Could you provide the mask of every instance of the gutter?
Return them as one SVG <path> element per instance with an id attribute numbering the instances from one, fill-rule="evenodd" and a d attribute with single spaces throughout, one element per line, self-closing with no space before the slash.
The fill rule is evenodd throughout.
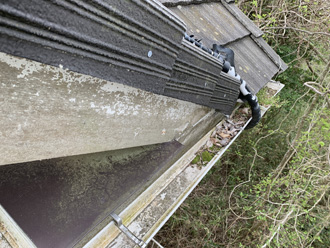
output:
<path id="1" fill-rule="evenodd" d="M 122 220 L 125 226 L 138 238 L 148 244 L 189 195 L 196 187 L 208 172 L 219 160 L 226 151 L 235 141 L 243 131 L 249 124 L 253 118 L 250 118 L 236 136 L 232 139 L 228 145 L 219 150 L 219 151 L 206 166 L 199 168 L 197 166 L 191 167 L 190 163 L 195 156 L 195 154 L 209 139 L 216 127 L 215 127 L 201 139 L 185 154 L 167 171 L 143 193 L 134 202 L 118 215 Z M 134 242 L 118 229 L 114 221 L 112 221 L 83 247 L 109 247 L 113 248 L 128 247 L 137 247 Z M 277 91 L 274 95 L 275 97 L 285 85 L 273 81 L 265 86 Z M 263 116 L 271 106 L 265 107 L 261 106 L 261 116 Z"/>
<path id="2" fill-rule="evenodd" d="M 117 214 L 111 213 L 107 219 L 108 224 L 104 227 L 88 234 L 85 240 L 85 244 L 79 243 L 75 247 L 119 248 L 124 247 L 145 247 L 153 238 L 205 176 L 208 172 L 219 160 L 226 151 L 235 141 L 243 131 L 248 126 L 252 119 L 251 117 L 232 140 L 224 147 L 217 152 L 210 162 L 201 168 L 197 166 L 191 166 L 190 162 L 194 159 L 195 155 L 209 140 L 216 127 L 211 130 L 204 136 L 189 150 L 179 159 L 124 210 Z M 0 238 L 4 238 L 7 240 L 9 247 L 36 247 L 33 243 L 20 228 L 10 216 L 9 216 L 0 205 Z M 277 91 L 273 96 L 277 95 L 284 86 L 282 83 L 272 82 L 264 86 Z M 261 106 L 261 115 L 262 117 L 271 106 L 265 107 Z M 222 121 L 217 126 L 222 125 Z"/>

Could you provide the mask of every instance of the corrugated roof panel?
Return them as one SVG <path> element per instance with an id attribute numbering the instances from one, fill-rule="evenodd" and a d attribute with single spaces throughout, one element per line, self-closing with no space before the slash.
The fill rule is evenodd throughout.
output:
<path id="1" fill-rule="evenodd" d="M 227 46 L 232 49 L 235 53 L 235 64 L 237 73 L 248 83 L 250 89 L 255 93 L 256 93 L 277 73 L 279 69 L 260 48 L 250 37 L 247 37 L 231 44 Z"/>
<path id="2" fill-rule="evenodd" d="M 170 9 L 184 21 L 187 26 L 187 31 L 189 35 L 194 34 L 197 39 L 202 39 L 202 43 L 206 46 L 211 48 L 214 43 L 225 44 L 249 35 L 250 33 L 223 5 L 218 3 L 207 3 L 209 4 L 196 5 L 182 6 L 178 6 Z"/>

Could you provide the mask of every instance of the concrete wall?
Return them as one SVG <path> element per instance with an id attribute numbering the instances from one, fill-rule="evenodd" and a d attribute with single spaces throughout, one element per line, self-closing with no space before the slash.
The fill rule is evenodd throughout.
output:
<path id="1" fill-rule="evenodd" d="M 220 118 L 220 114 L 214 115 L 214 110 L 191 103 L 155 94 L 120 84 L 99 79 L 67 70 L 61 66 L 55 67 L 1 53 L 0 54 L 0 148 L 0 165 L 97 152 L 138 146 L 165 142 L 180 138 L 191 131 L 196 124 L 207 115 L 211 119 Z"/>

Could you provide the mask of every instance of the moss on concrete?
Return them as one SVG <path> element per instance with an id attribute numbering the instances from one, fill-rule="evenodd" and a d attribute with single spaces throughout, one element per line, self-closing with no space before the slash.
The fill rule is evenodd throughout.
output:
<path id="1" fill-rule="evenodd" d="M 200 156 L 198 154 L 192 161 L 191 163 L 193 164 L 197 164 L 200 160 Z"/>
<path id="2" fill-rule="evenodd" d="M 202 158 L 203 162 L 208 162 L 212 160 L 213 156 L 214 155 L 208 152 L 209 151 L 204 151 L 202 154 Z"/>

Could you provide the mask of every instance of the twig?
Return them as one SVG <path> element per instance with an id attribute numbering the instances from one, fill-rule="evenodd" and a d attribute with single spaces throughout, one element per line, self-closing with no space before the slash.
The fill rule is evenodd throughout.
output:
<path id="1" fill-rule="evenodd" d="M 272 241 L 275 236 L 280 230 L 282 225 L 286 222 L 287 222 L 287 221 L 292 213 L 293 213 L 294 209 L 290 209 L 292 210 L 288 213 L 287 214 L 284 219 L 277 224 L 275 230 L 270 238 L 262 247 L 263 248 L 267 247 L 268 244 Z"/>

